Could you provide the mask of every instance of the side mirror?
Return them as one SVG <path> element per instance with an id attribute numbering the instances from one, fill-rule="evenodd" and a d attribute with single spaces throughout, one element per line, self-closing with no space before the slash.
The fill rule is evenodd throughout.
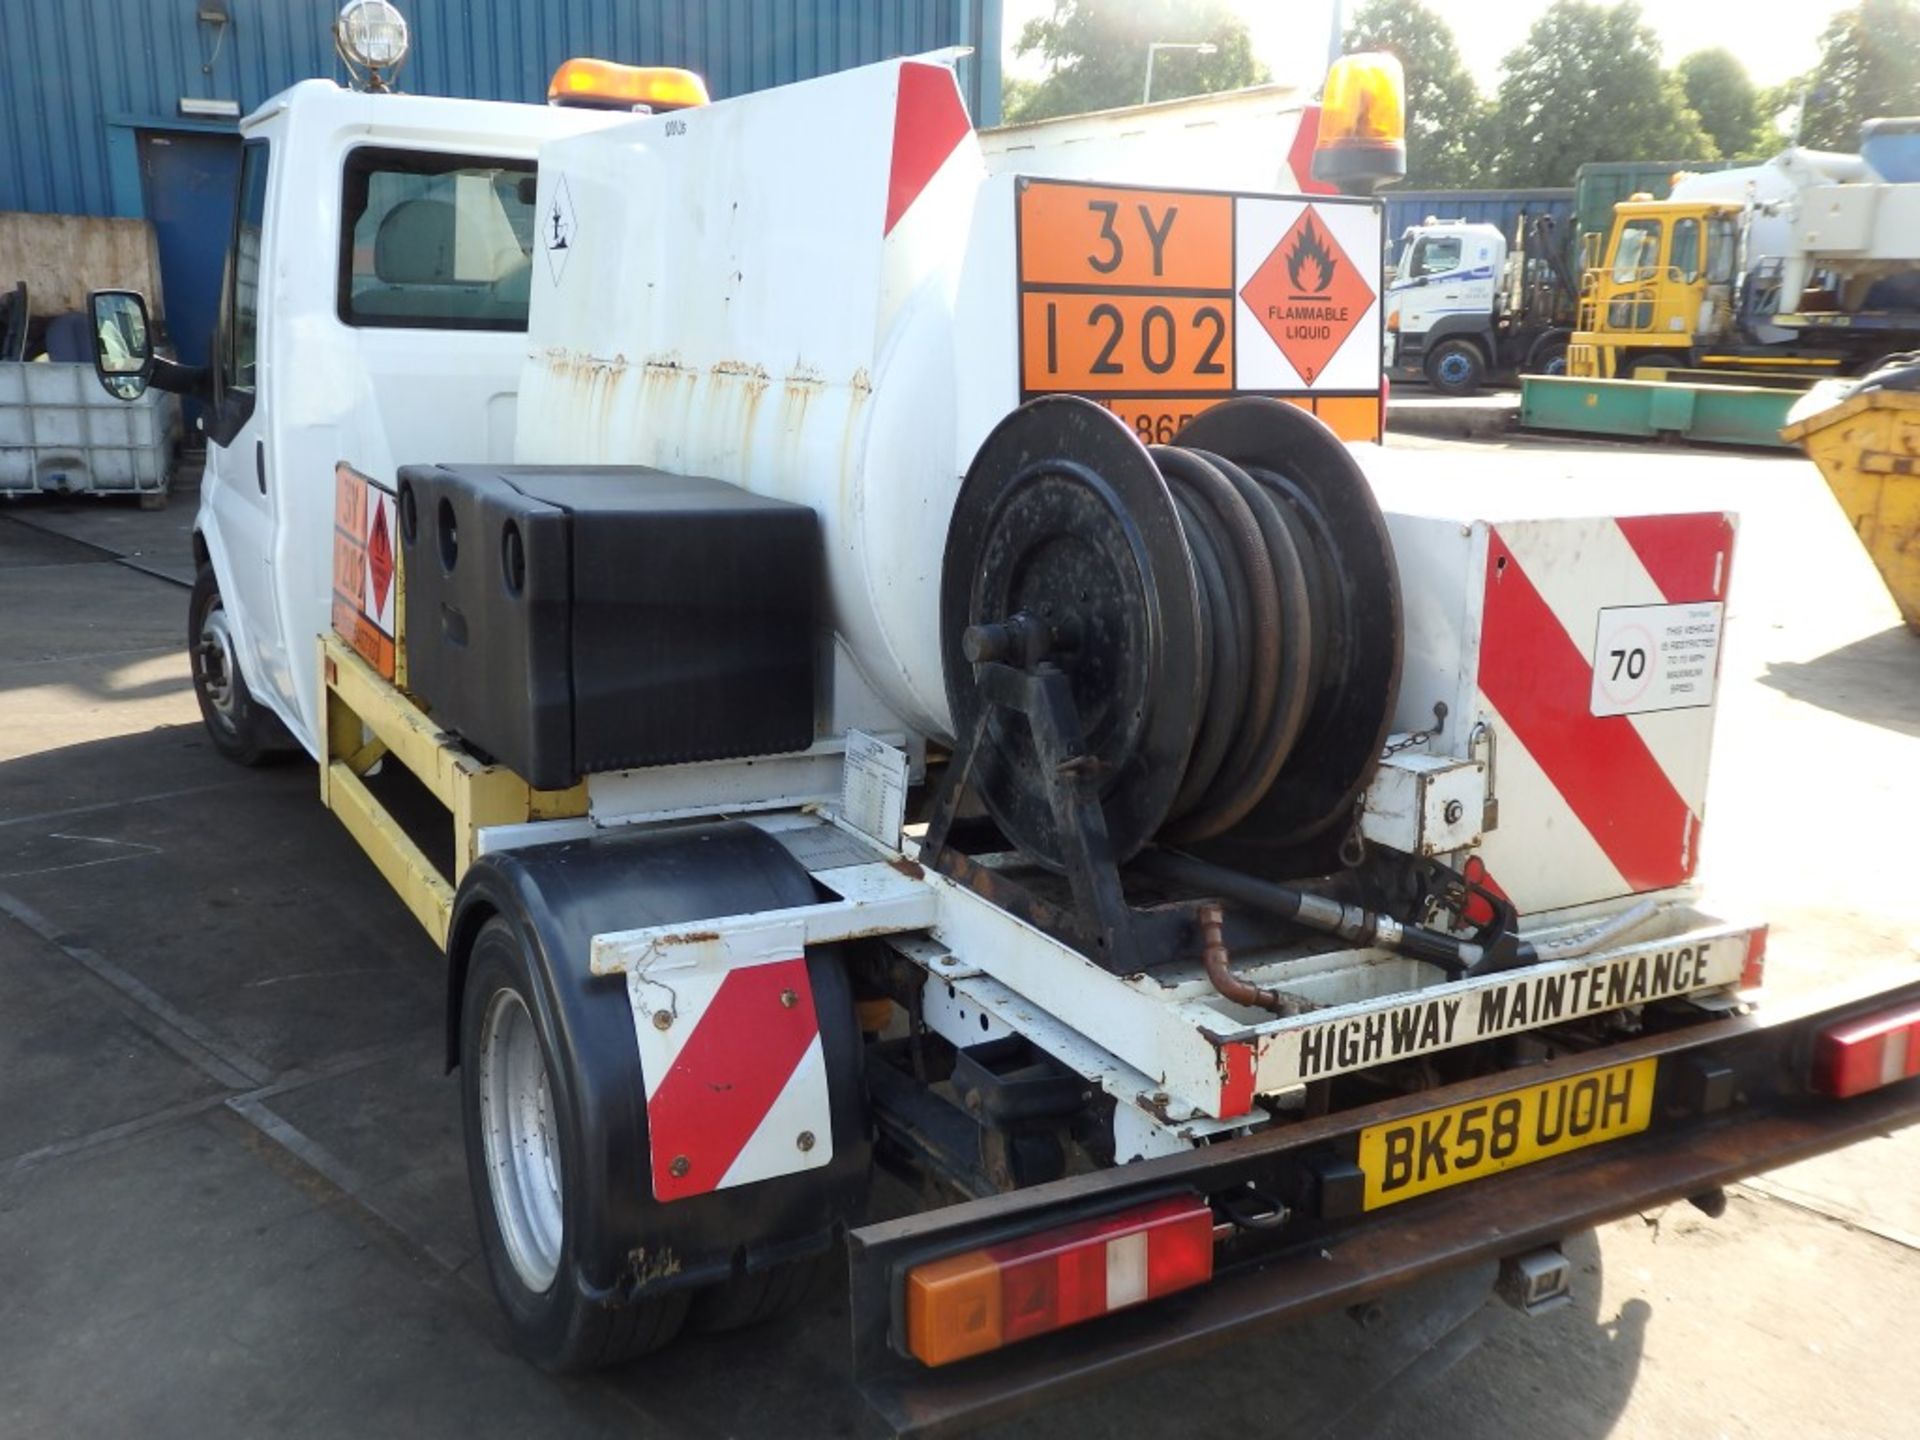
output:
<path id="1" fill-rule="evenodd" d="M 143 296 L 135 291 L 109 290 L 92 292 L 89 297 L 95 371 L 105 389 L 119 399 L 132 401 L 144 394 L 154 371 L 154 356 L 148 314 Z"/>

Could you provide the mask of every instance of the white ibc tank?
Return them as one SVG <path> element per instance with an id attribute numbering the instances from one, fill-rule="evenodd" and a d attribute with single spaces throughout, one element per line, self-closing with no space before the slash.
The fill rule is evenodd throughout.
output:
<path id="1" fill-rule="evenodd" d="M 895 62 L 555 142 L 541 151 L 529 359 L 518 399 L 516 458 L 522 462 L 635 463 L 715 477 L 811 506 L 821 518 L 837 647 L 835 725 L 902 723 L 932 737 L 951 738 L 938 641 L 939 571 L 949 516 L 966 460 L 989 424 L 1014 403 L 1011 355 L 959 341 L 956 298 L 985 171 L 951 71 L 938 64 Z M 971 395 L 982 418 L 959 422 Z"/>

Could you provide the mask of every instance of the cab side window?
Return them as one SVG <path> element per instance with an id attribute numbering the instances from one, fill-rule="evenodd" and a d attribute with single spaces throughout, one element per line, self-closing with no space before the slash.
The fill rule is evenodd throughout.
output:
<path id="1" fill-rule="evenodd" d="M 1413 278 L 1449 273 L 1460 268 L 1462 241 L 1457 237 L 1429 237 L 1422 240 L 1416 253 L 1411 272 Z"/>
<path id="2" fill-rule="evenodd" d="M 382 147 L 360 147 L 349 155 L 345 171 L 337 305 L 340 320 L 355 327 L 520 330 L 526 329 L 534 234 L 532 162 L 401 151 Z"/>
<path id="3" fill-rule="evenodd" d="M 1669 257 L 1669 266 L 1679 280 L 1688 283 L 1698 281 L 1700 273 L 1700 225 L 1697 220 L 1687 218 L 1676 221 L 1674 226 Z"/>
<path id="4" fill-rule="evenodd" d="M 1617 243 L 1612 278 L 1615 283 L 1629 283 L 1652 278 L 1657 266 L 1662 236 L 1662 225 L 1658 219 L 1636 218 L 1623 224 Z"/>
<path id="5" fill-rule="evenodd" d="M 1715 217 L 1709 221 L 1707 253 L 1707 278 L 1710 283 L 1726 283 L 1732 280 L 1735 272 L 1738 242 L 1737 230 L 1732 221 L 1723 217 Z"/>
<path id="6" fill-rule="evenodd" d="M 246 423 L 256 405 L 260 277 L 270 149 L 265 141 L 248 141 L 243 147 L 236 197 L 235 218 L 221 303 L 222 319 L 216 357 L 216 397 L 208 415 L 208 437 L 217 444 L 227 445 Z"/>

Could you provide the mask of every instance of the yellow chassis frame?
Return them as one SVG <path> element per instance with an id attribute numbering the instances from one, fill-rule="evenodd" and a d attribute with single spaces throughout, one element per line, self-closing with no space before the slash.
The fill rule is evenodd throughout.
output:
<path id="1" fill-rule="evenodd" d="M 445 949 L 456 887 L 477 856 L 480 827 L 581 816 L 588 810 L 584 783 L 566 791 L 538 791 L 507 767 L 482 764 L 391 682 L 387 681 L 336 635 L 324 634 L 319 645 L 324 714 L 319 780 L 322 804 L 335 813 L 399 897 L 441 948 Z M 449 812 L 454 831 L 453 874 L 444 875 L 371 792 L 364 779 L 375 765 L 390 758 L 404 765 Z"/>

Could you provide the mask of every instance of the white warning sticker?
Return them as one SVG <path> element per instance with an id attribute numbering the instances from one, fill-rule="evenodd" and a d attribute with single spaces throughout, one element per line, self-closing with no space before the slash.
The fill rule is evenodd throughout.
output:
<path id="1" fill-rule="evenodd" d="M 1594 650 L 1590 712 L 1598 717 L 1704 707 L 1712 704 L 1717 671 L 1723 608 L 1721 601 L 1678 604 L 1612 607 L 1599 610 Z"/>
<path id="2" fill-rule="evenodd" d="M 904 752 L 871 735 L 851 728 L 847 733 L 841 814 L 849 824 L 889 847 L 899 848 L 910 762 Z"/>

